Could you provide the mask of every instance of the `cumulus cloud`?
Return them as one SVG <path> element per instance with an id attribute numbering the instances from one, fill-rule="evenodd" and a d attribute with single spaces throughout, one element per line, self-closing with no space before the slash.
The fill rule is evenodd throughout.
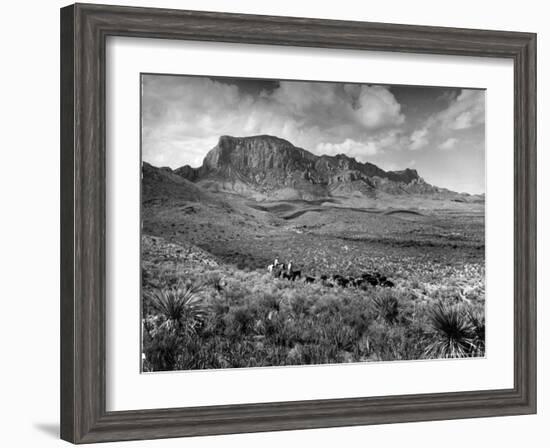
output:
<path id="1" fill-rule="evenodd" d="M 361 141 L 347 138 L 340 142 L 333 143 L 321 142 L 311 149 L 312 153 L 331 155 L 344 154 L 355 158 L 359 161 L 364 162 L 370 161 L 372 156 L 384 154 L 386 151 L 397 150 L 403 145 L 403 137 L 400 130 L 392 129 L 380 132 Z"/>
<path id="2" fill-rule="evenodd" d="M 458 130 L 470 128 L 474 126 L 485 124 L 485 91 L 481 90 L 462 90 L 455 100 L 452 101 L 448 108 L 441 112 L 436 118 L 443 126 L 454 130 Z"/>
<path id="3" fill-rule="evenodd" d="M 237 85 L 203 77 L 155 76 L 145 75 L 142 84 L 143 124 L 142 138 L 144 159 L 152 163 L 179 166 L 185 163 L 200 165 L 205 154 L 215 143 L 218 136 L 225 134 L 240 136 L 260 134 L 271 134 L 287 139 L 296 145 L 317 153 L 352 153 L 360 159 L 380 152 L 395 142 L 396 132 L 405 121 L 400 104 L 387 87 L 353 84 L 281 81 L 276 88 L 253 93 L 243 92 Z"/>
<path id="4" fill-rule="evenodd" d="M 455 137 L 450 136 L 453 132 L 466 130 L 480 126 L 485 124 L 485 92 L 481 90 L 468 90 L 464 89 L 457 95 L 450 93 L 444 93 L 437 100 L 448 101 L 448 107 L 431 115 L 416 129 L 411 132 L 408 147 L 412 150 L 417 150 L 426 147 L 430 141 L 438 139 L 444 139 L 443 143 L 438 146 L 442 150 L 451 150 L 459 140 Z"/>
<path id="5" fill-rule="evenodd" d="M 455 147 L 455 146 L 459 139 L 452 137 L 450 138 L 449 138 L 439 145 L 439 148 L 443 150 L 449 150 Z"/>
<path id="6" fill-rule="evenodd" d="M 426 127 L 438 127 L 448 130 L 462 130 L 485 124 L 485 90 L 462 89 L 460 93 L 455 98 L 454 96 L 449 98 L 447 107 L 441 111 L 430 116 L 426 122 Z"/>
<path id="7" fill-rule="evenodd" d="M 354 109 L 358 121 L 367 129 L 377 129 L 392 126 L 396 126 L 400 125 L 405 121 L 405 117 L 401 113 L 401 107 L 392 94 L 388 89 L 382 86 L 365 86 L 360 86 L 357 98 L 354 102 L 356 106 Z"/>
<path id="8" fill-rule="evenodd" d="M 413 132 L 410 137 L 410 146 L 409 146 L 411 150 L 417 150 L 424 147 L 428 144 L 428 128 L 424 127 Z"/>
<path id="9" fill-rule="evenodd" d="M 381 151 L 374 142 L 361 143 L 349 138 L 340 143 L 321 143 L 316 146 L 315 150 L 316 153 L 330 155 L 345 154 L 351 157 L 355 157 L 359 160 L 365 160 L 366 157 L 377 154 Z"/>

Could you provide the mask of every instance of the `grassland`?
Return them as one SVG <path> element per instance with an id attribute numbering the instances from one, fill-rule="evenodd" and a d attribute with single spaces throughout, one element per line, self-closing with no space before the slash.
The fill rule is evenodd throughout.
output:
<path id="1" fill-rule="evenodd" d="M 147 371 L 246 367 L 480 356 L 484 356 L 485 254 L 483 204 L 471 204 L 413 201 L 381 206 L 380 202 L 365 203 L 357 199 L 332 198 L 324 201 L 296 201 L 254 202 L 233 194 L 211 194 L 212 200 L 164 199 L 147 200 L 143 207 L 142 267 L 143 277 L 143 369 Z M 393 288 L 367 285 L 356 287 L 327 286 L 318 280 L 323 275 L 357 276 L 375 270 L 393 281 Z M 313 283 L 275 278 L 266 272 L 266 266 L 276 258 L 293 262 L 304 274 L 318 279 Z"/>

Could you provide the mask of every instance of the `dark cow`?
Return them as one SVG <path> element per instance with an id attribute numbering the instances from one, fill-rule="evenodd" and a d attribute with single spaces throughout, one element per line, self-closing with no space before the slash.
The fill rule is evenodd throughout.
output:
<path id="1" fill-rule="evenodd" d="M 341 278 L 339 282 L 339 285 L 344 288 L 348 287 L 349 281 L 347 278 Z"/>
<path id="2" fill-rule="evenodd" d="M 337 285 L 344 288 L 348 286 L 349 280 L 343 276 L 338 274 L 336 274 L 332 276 L 333 283 Z"/>
<path id="3" fill-rule="evenodd" d="M 365 282 L 373 286 L 391 287 L 395 286 L 393 282 L 387 279 L 387 277 L 378 272 L 371 273 L 364 273 L 361 277 L 363 282 Z"/>
<path id="4" fill-rule="evenodd" d="M 320 278 L 323 285 L 323 286 L 328 287 L 333 287 L 334 285 L 329 279 L 327 275 L 323 274 Z"/>
<path id="5" fill-rule="evenodd" d="M 308 283 L 313 283 L 315 282 L 315 278 L 310 276 L 307 276 L 306 274 L 305 278 L 305 282 Z"/>
<path id="6" fill-rule="evenodd" d="M 379 282 L 376 276 L 369 273 L 365 273 L 362 275 L 362 279 L 366 282 L 373 286 L 379 285 L 378 284 Z"/>

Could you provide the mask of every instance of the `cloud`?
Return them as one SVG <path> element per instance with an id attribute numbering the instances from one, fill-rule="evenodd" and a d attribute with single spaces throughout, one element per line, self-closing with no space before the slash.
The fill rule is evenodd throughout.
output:
<path id="1" fill-rule="evenodd" d="M 459 139 L 452 137 L 447 139 L 444 142 L 439 145 L 439 149 L 445 150 L 449 150 L 455 147 L 455 146 Z"/>
<path id="2" fill-rule="evenodd" d="M 410 137 L 410 143 L 409 148 L 412 150 L 417 150 L 424 147 L 428 144 L 428 128 L 424 127 L 413 132 Z"/>
<path id="3" fill-rule="evenodd" d="M 380 152 L 380 148 L 373 142 L 368 142 L 364 143 L 358 142 L 352 139 L 347 139 L 340 143 L 321 143 L 316 146 L 315 151 L 316 153 L 330 155 L 345 154 L 352 157 L 365 161 L 366 157 L 375 155 Z"/>
<path id="4" fill-rule="evenodd" d="M 481 90 L 468 90 L 464 89 L 457 95 L 446 93 L 441 95 L 435 101 L 444 101 L 448 102 L 448 106 L 444 109 L 429 116 L 419 127 L 411 132 L 408 144 L 408 148 L 412 150 L 417 150 L 426 147 L 430 141 L 438 138 L 445 141 L 439 147 L 440 149 L 449 150 L 453 148 L 458 141 L 457 137 L 451 137 L 452 133 L 459 131 L 463 131 L 485 124 L 485 92 Z"/>
<path id="5" fill-rule="evenodd" d="M 485 90 L 467 90 L 463 89 L 456 99 L 452 100 L 448 108 L 437 114 L 434 118 L 435 121 L 440 123 L 442 127 L 454 130 L 461 130 L 484 124 L 485 122 Z"/>
<path id="6" fill-rule="evenodd" d="M 286 139 L 297 145 L 314 152 L 324 151 L 351 152 L 360 158 L 375 154 L 395 143 L 396 132 L 405 121 L 400 104 L 387 87 L 352 84 L 280 81 L 276 88 L 253 93 L 241 91 L 237 85 L 204 77 L 168 76 L 158 76 L 149 75 L 143 77 L 143 125 L 142 138 L 144 159 L 153 163 L 163 161 L 165 165 L 176 167 L 188 163 L 199 165 L 206 152 L 214 146 L 218 136 L 225 134 L 240 136 L 260 134 L 272 134 Z"/>
<path id="7" fill-rule="evenodd" d="M 401 107 L 392 94 L 387 88 L 380 86 L 361 86 L 357 101 L 356 114 L 360 123 L 368 129 L 375 129 L 400 125 L 405 121 L 405 117 L 401 113 Z"/>

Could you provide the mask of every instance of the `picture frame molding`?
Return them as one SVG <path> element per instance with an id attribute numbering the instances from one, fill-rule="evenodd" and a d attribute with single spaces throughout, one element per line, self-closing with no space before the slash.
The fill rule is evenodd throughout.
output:
<path id="1" fill-rule="evenodd" d="M 75 4 L 61 9 L 60 139 L 61 143 L 60 213 L 61 231 L 60 297 L 61 339 L 61 438 L 74 443 L 84 443 L 359 425 L 527 414 L 536 413 L 536 33 L 478 30 L 362 22 L 82 4 Z M 106 267 L 105 242 L 106 224 L 105 49 L 108 36 L 189 40 L 447 55 L 511 58 L 514 63 L 514 388 L 496 390 L 299 401 L 107 412 L 106 408 L 105 353 Z"/>

